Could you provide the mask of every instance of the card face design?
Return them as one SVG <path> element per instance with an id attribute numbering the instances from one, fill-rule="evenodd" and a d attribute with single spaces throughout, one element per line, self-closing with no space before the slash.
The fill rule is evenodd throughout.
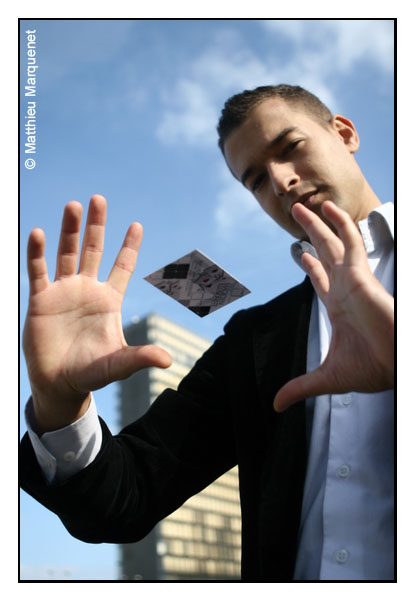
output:
<path id="1" fill-rule="evenodd" d="M 250 293 L 248 289 L 218 265 L 197 249 L 165 266 L 144 278 L 148 282 L 183 305 L 196 314 L 202 317 Z"/>

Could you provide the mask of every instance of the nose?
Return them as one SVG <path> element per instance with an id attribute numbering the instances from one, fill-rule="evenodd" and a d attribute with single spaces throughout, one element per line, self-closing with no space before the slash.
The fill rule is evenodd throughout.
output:
<path id="1" fill-rule="evenodd" d="M 299 177 L 295 172 L 292 165 L 288 163 L 282 164 L 272 160 L 267 166 L 268 173 L 275 196 L 283 196 L 289 192 L 299 181 Z"/>

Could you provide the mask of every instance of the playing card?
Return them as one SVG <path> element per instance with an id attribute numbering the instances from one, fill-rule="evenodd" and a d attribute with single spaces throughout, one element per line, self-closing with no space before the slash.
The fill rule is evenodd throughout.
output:
<path id="1" fill-rule="evenodd" d="M 144 279 L 198 315 L 202 317 L 250 293 L 250 291 L 222 268 L 197 249 L 180 258 L 147 276 Z"/>

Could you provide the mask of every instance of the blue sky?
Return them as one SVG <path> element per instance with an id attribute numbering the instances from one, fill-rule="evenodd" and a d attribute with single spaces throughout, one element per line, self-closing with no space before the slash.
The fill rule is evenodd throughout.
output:
<path id="1" fill-rule="evenodd" d="M 36 168 L 27 171 L 22 151 L 20 216 L 21 246 L 21 320 L 23 325 L 28 293 L 25 259 L 26 240 L 31 228 L 42 227 L 46 234 L 49 275 L 52 279 L 63 206 L 70 200 L 77 199 L 86 207 L 92 193 L 104 194 L 108 201 L 108 226 L 100 279 L 106 278 L 129 223 L 138 219 L 144 225 L 144 238 L 136 270 L 130 282 L 123 308 L 123 323 L 155 311 L 213 340 L 236 310 L 267 301 L 303 278 L 302 271 L 291 262 L 289 249 L 292 238 L 279 229 L 229 173 L 217 147 L 215 126 L 223 103 L 232 94 L 248 88 L 271 83 L 301 84 L 320 96 L 334 112 L 348 116 L 357 126 L 362 143 L 356 159 L 381 201 L 394 201 L 393 86 L 393 21 L 359 20 L 29 20 L 21 22 L 21 76 L 24 83 L 26 66 L 26 29 L 37 30 L 37 137 Z M 89 545 L 72 539 L 55 516 L 21 493 L 21 578 L 116 579 L 117 548 L 110 545 Z M 250 295 L 202 319 L 150 286 L 142 277 L 197 247 L 225 268 L 252 291 Z M 117 385 L 113 385 L 95 394 L 99 411 L 113 432 L 117 432 Z M 22 407 L 30 392 L 23 362 L 21 382 Z M 21 91 L 21 116 L 23 124 L 27 100 Z M 24 149 L 24 130 L 19 145 Z"/>

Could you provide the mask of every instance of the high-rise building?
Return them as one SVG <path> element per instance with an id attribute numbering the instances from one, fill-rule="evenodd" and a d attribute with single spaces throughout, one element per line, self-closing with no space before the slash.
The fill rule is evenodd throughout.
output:
<path id="1" fill-rule="evenodd" d="M 201 492 L 188 500 L 185 504 L 158 524 L 149 535 L 140 542 L 120 545 L 120 578 L 130 580 L 234 580 L 240 578 L 241 524 L 237 467 L 225 474 Z M 120 404 L 121 426 L 125 426 L 144 414 L 156 397 L 167 387 L 176 389 L 179 383 L 206 349 L 210 346 L 211 342 L 157 314 L 151 314 L 126 328 L 124 333 L 127 341 L 130 345 L 156 344 L 167 350 L 173 359 L 172 366 L 166 370 L 151 368 L 140 371 L 121 382 L 121 400 Z"/>

